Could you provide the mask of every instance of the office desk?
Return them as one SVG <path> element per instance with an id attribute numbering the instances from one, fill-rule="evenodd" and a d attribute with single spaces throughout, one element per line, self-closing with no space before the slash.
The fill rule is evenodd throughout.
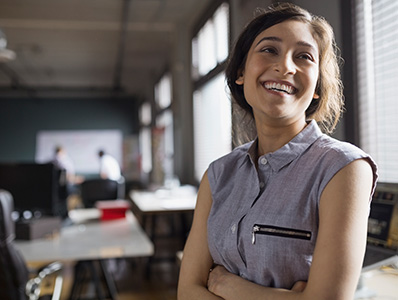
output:
<path id="1" fill-rule="evenodd" d="M 393 300 L 398 300 L 398 256 L 394 256 L 381 262 L 363 269 L 360 282 L 362 287 L 356 292 L 355 300 L 382 300 L 386 299 Z"/>
<path id="2" fill-rule="evenodd" d="M 106 268 L 104 260 L 112 258 L 148 257 L 154 254 L 154 248 L 153 244 L 143 230 L 131 212 L 128 212 L 125 219 L 120 219 L 105 221 L 93 220 L 87 223 L 76 224 L 62 228 L 59 234 L 51 239 L 38 239 L 26 241 L 15 240 L 15 247 L 20 251 L 27 262 L 70 261 L 78 261 L 75 270 L 75 277 L 71 293 L 71 298 L 79 298 L 80 290 L 84 280 L 86 273 L 90 273 L 90 278 L 94 283 L 96 291 L 96 299 L 103 299 L 107 298 L 101 284 L 98 272 L 98 268 L 104 277 L 105 281 L 104 287 L 111 299 L 117 299 L 117 294 L 114 282 Z"/>
<path id="3" fill-rule="evenodd" d="M 136 191 L 132 190 L 129 194 L 134 206 L 139 210 L 141 214 L 149 215 L 152 214 L 159 214 L 176 213 L 191 212 L 195 209 L 197 193 L 176 193 L 165 191 L 158 191 L 154 192 L 146 191 Z"/>
<path id="4" fill-rule="evenodd" d="M 145 257 L 153 255 L 154 251 L 153 244 L 144 232 L 132 214 L 128 213 L 125 219 L 121 219 L 106 221 L 92 221 L 88 223 L 77 224 L 62 228 L 60 234 L 51 239 L 38 239 L 25 241 L 19 240 L 14 241 L 16 246 L 28 262 L 46 261 L 70 261 L 113 258 L 128 257 Z"/>
<path id="5" fill-rule="evenodd" d="M 175 262 L 176 258 L 175 253 L 183 248 L 189 230 L 191 225 L 193 213 L 195 208 L 197 195 L 195 187 L 183 187 L 173 190 L 141 191 L 131 191 L 129 195 L 132 205 L 132 210 L 140 221 L 147 234 L 156 245 L 156 254 L 150 258 L 147 267 L 147 274 L 150 274 L 150 265 L 157 261 L 170 261 Z M 180 227 L 180 231 L 176 230 L 176 224 Z M 158 219 L 162 216 L 162 220 Z"/>
<path id="6" fill-rule="evenodd" d="M 164 190 L 159 190 L 154 192 L 146 191 L 134 191 L 134 190 L 129 193 L 130 200 L 132 201 L 132 210 L 139 220 L 140 219 L 143 226 L 147 233 L 153 241 L 155 234 L 156 220 L 156 216 L 161 215 L 173 214 L 181 217 L 183 232 L 186 232 L 188 227 L 184 220 L 183 215 L 187 213 L 192 214 L 195 208 L 197 193 L 192 191 L 186 192 L 176 192 Z"/>

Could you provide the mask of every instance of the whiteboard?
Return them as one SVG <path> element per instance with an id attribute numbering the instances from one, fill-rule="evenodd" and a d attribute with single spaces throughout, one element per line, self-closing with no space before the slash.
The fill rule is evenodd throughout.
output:
<path id="1" fill-rule="evenodd" d="M 76 173 L 87 173 L 91 174 L 95 173 L 99 173 L 99 162 L 98 151 L 101 149 L 113 156 L 122 166 L 122 152 L 123 136 L 121 130 L 57 130 L 55 131 L 38 131 L 36 139 L 36 152 L 35 159 L 37 163 L 45 163 L 53 160 L 56 146 L 61 146 L 65 149 L 68 155 L 71 159 L 73 161 Z"/>

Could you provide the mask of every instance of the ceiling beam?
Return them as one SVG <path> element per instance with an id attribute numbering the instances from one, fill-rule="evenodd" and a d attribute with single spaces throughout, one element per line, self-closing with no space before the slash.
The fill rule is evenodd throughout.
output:
<path id="1" fill-rule="evenodd" d="M 0 18 L 0 28 L 19 29 L 26 29 L 71 30 L 91 30 L 116 31 L 120 31 L 120 22 L 90 21 L 55 20 L 22 19 L 18 19 Z M 173 32 L 175 29 L 175 24 L 168 22 L 152 22 L 148 23 L 144 22 L 127 22 L 126 29 L 129 32 Z"/>
<path id="2" fill-rule="evenodd" d="M 128 23 L 129 13 L 130 0 L 124 0 L 123 3 L 122 10 L 122 14 L 120 26 L 120 33 L 118 49 L 114 73 L 114 77 L 113 86 L 115 91 L 121 90 L 121 81 L 124 57 Z"/>

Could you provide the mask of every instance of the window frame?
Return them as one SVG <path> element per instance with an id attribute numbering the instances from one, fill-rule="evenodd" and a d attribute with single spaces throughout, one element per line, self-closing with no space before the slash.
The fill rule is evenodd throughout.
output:
<path id="1" fill-rule="evenodd" d="M 217 61 L 216 65 L 210 70 L 206 74 L 202 75 L 198 72 L 198 77 L 195 79 L 192 71 L 191 73 L 192 85 L 192 101 L 194 102 L 194 94 L 203 88 L 214 79 L 225 71 L 227 64 L 228 59 L 231 49 L 231 27 L 232 29 L 231 20 L 231 4 L 229 0 L 215 0 L 210 6 L 201 19 L 194 28 L 190 41 L 192 46 L 194 39 L 198 37 L 198 34 L 203 27 L 204 27 L 208 20 L 213 19 L 216 12 L 224 3 L 228 5 L 228 19 L 229 21 L 227 26 L 228 36 L 227 35 L 228 44 L 227 55 L 223 61 Z M 197 176 L 197 170 L 196 161 L 197 163 L 195 144 L 195 124 L 193 124 L 193 139 L 194 149 L 193 153 L 194 157 L 194 176 L 195 180 L 201 180 Z M 231 149 L 233 148 L 232 129 L 232 103 L 231 106 Z M 191 51 L 191 65 L 192 67 L 193 55 L 193 51 Z M 195 103 L 192 104 L 194 110 Z M 195 115 L 195 111 L 193 111 L 193 116 Z M 229 97 L 227 94 L 227 98 Z"/>

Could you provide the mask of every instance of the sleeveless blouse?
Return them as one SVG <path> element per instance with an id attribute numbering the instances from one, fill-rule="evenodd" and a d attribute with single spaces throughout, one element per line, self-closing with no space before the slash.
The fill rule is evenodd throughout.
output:
<path id="1" fill-rule="evenodd" d="M 374 172 L 373 193 L 377 178 L 377 168 L 370 156 L 355 146 L 346 142 L 341 142 L 322 133 L 314 119 L 303 130 L 288 143 L 273 153 L 266 154 L 258 158 L 258 169 L 256 169 L 253 159 L 257 150 L 257 140 L 248 143 L 236 148 L 230 153 L 211 163 L 208 170 L 208 177 L 213 201 L 208 220 L 208 242 L 210 252 L 215 263 L 222 265 L 229 271 L 255 283 L 265 286 L 290 289 L 298 280 L 307 281 L 317 236 L 319 221 L 319 201 L 324 188 L 337 172 L 352 161 L 363 158 L 367 160 Z"/>

